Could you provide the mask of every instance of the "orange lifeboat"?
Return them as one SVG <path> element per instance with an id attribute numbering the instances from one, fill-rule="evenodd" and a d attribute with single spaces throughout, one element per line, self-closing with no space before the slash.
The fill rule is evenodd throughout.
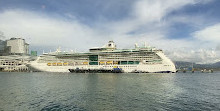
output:
<path id="1" fill-rule="evenodd" d="M 106 64 L 113 64 L 113 61 L 107 61 Z"/>
<path id="2" fill-rule="evenodd" d="M 88 65 L 88 62 L 83 62 L 83 65 Z"/>
<path id="3" fill-rule="evenodd" d="M 67 66 L 69 64 L 65 62 L 65 63 L 62 64 L 65 66 Z"/>
<path id="4" fill-rule="evenodd" d="M 118 61 L 114 61 L 113 64 L 118 64 Z"/>
<path id="5" fill-rule="evenodd" d="M 56 63 L 52 63 L 53 66 L 56 66 L 58 64 Z"/>
<path id="6" fill-rule="evenodd" d="M 105 62 L 104 61 L 100 61 L 99 64 L 101 65 L 105 65 Z"/>
<path id="7" fill-rule="evenodd" d="M 62 63 L 57 63 L 57 66 L 62 66 Z"/>
<path id="8" fill-rule="evenodd" d="M 51 66 L 51 63 L 47 63 L 48 66 Z"/>

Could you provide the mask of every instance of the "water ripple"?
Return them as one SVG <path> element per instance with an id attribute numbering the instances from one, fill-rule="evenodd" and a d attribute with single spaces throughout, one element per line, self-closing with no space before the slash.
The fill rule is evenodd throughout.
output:
<path id="1" fill-rule="evenodd" d="M 220 73 L 206 74 L 189 74 L 185 73 L 169 74 L 83 74 L 37 73 L 0 73 L 0 111 L 16 110 L 21 111 L 84 111 L 88 110 L 101 111 L 109 110 L 114 111 L 126 111 L 130 110 L 134 111 L 151 110 L 172 110 L 176 111 L 189 110 L 220 110 L 220 91 L 219 87 L 220 81 Z"/>
<path id="2" fill-rule="evenodd" d="M 84 108 L 78 107 L 75 105 L 66 105 L 60 104 L 56 103 L 58 104 L 50 104 L 41 109 L 40 111 L 86 111 Z"/>

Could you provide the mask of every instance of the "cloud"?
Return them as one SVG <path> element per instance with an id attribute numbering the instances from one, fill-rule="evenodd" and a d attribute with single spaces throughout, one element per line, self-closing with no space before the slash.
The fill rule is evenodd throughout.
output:
<path id="1" fill-rule="evenodd" d="M 79 45 L 86 45 L 85 43 L 89 41 L 89 40 L 93 41 L 91 37 L 97 36 L 95 35 L 96 31 L 85 25 L 80 23 L 76 20 L 70 21 L 65 21 L 65 19 L 57 18 L 34 12 L 21 10 L 9 10 L 0 14 L 0 29 L 4 32 L 6 37 L 10 38 L 11 37 L 20 37 L 24 38 L 33 45 L 55 46 L 59 46 L 60 45 L 66 47 L 73 47 Z M 78 43 L 81 42 L 83 43 Z"/>
<path id="2" fill-rule="evenodd" d="M 220 23 L 216 24 L 212 26 L 209 26 L 201 30 L 197 31 L 196 32 L 192 34 L 195 38 L 200 40 L 203 41 L 207 41 L 215 43 L 220 43 Z"/>
<path id="3" fill-rule="evenodd" d="M 140 44 L 147 40 L 149 45 L 155 46 L 164 50 L 167 52 L 169 57 L 174 60 L 190 60 L 194 59 L 197 63 L 199 60 L 204 61 L 205 55 L 208 58 L 213 58 L 212 61 L 218 56 L 213 56 L 207 55 L 206 51 L 196 51 L 201 45 L 201 40 L 203 39 L 198 39 L 198 41 L 193 41 L 190 39 L 171 39 L 167 36 L 168 30 L 175 21 L 175 23 L 182 22 L 187 23 L 192 23 L 193 19 L 191 21 L 187 21 L 189 17 L 183 18 L 171 18 L 167 17 L 172 11 L 178 10 L 182 8 L 187 5 L 203 3 L 210 1 L 208 0 L 150 0 L 137 0 L 132 7 L 130 7 L 132 11 L 126 15 L 131 15 L 125 18 L 115 20 L 97 21 L 91 26 L 87 24 L 82 22 L 79 18 L 72 13 L 68 12 L 64 13 L 65 18 L 60 16 L 54 15 L 49 15 L 45 13 L 40 12 L 23 10 L 19 9 L 7 10 L 0 12 L 0 30 L 4 32 L 7 38 L 14 37 L 20 37 L 24 38 L 33 46 L 38 47 L 42 46 L 47 47 L 56 47 L 60 46 L 65 48 L 62 49 L 77 49 L 81 51 L 87 51 L 91 47 L 97 46 L 101 46 L 109 40 L 114 40 L 117 44 L 119 48 L 132 48 L 134 43 L 138 43 Z M 186 53 L 189 49 L 194 51 L 191 53 Z M 201 59 L 198 59 L 192 55 L 195 55 L 201 57 Z M 170 21 L 163 20 L 165 17 L 170 19 Z M 210 46 L 210 44 L 204 45 L 203 43 L 203 47 Z M 183 50 L 178 50 L 184 48 L 183 47 L 187 48 Z"/>
<path id="4" fill-rule="evenodd" d="M 220 44 L 218 44 L 216 48 L 217 51 L 220 51 Z"/>
<path id="5" fill-rule="evenodd" d="M 172 57 L 174 61 L 182 61 L 193 62 L 203 64 L 205 64 L 219 62 L 220 54 L 220 52 L 213 49 L 201 49 L 195 50 L 188 48 L 181 48 L 183 49 L 178 49 L 178 51 L 174 51 L 169 53 L 168 56 L 169 54 L 171 59 Z"/>
<path id="6" fill-rule="evenodd" d="M 134 9 L 134 16 L 135 16 L 141 21 L 146 22 L 150 22 L 159 21 L 170 12 L 174 10 L 176 10 L 186 5 L 194 3 L 194 0 L 140 0 L 135 4 Z"/>
<path id="7" fill-rule="evenodd" d="M 136 21 L 133 22 L 128 20 L 117 21 L 112 23 L 103 23 L 104 25 L 99 26 L 95 27 L 91 27 L 78 21 L 77 19 L 71 18 L 71 20 L 65 20 L 67 19 L 52 16 L 48 16 L 45 14 L 30 11 L 18 10 L 7 10 L 0 14 L 0 20 L 1 18 L 0 24 L 1 24 L 0 28 L 5 34 L 6 38 L 15 37 L 20 37 L 25 38 L 28 42 L 34 46 L 56 46 L 56 47 L 60 46 L 74 49 L 75 48 L 84 50 L 96 45 L 93 44 L 98 44 L 102 45 L 109 40 L 114 40 L 120 44 L 122 44 L 118 46 L 127 47 L 132 47 L 135 42 L 150 41 L 158 41 L 156 42 L 149 42 L 154 45 L 162 40 L 163 45 L 156 45 L 162 48 L 167 48 L 165 44 L 170 42 L 170 40 L 166 39 L 163 33 L 158 27 L 157 25 L 152 26 L 150 31 L 146 29 L 142 30 L 142 32 L 138 32 L 134 34 L 130 34 L 130 32 L 138 30 L 139 26 L 135 25 Z M 145 28 L 149 28 L 147 25 Z"/>
<path id="8" fill-rule="evenodd" d="M 5 37 L 3 32 L 1 30 L 0 32 L 0 39 L 4 39 Z"/>
<path id="9" fill-rule="evenodd" d="M 210 2 L 212 0 L 152 0 L 137 0 L 137 1 L 132 8 L 132 10 L 130 13 L 131 17 L 123 19 L 118 21 L 114 21 L 107 24 L 105 28 L 111 31 L 110 33 L 126 35 L 132 35 L 137 36 L 145 34 L 146 36 L 151 38 L 153 36 L 147 36 L 148 34 L 152 35 L 152 33 L 155 33 L 155 35 L 160 35 L 160 37 L 167 38 L 166 34 L 171 25 L 175 23 L 179 23 L 181 22 L 187 24 L 197 23 L 196 24 L 196 26 L 200 25 L 203 20 L 203 16 L 197 16 L 193 18 L 194 17 L 180 15 L 178 15 L 182 17 L 171 17 L 167 16 L 173 11 L 176 11 L 184 7 L 184 6 L 197 4 L 206 3 Z M 152 38 L 156 38 L 158 36 L 156 36 Z M 199 22 L 195 22 L 195 20 L 197 21 Z M 190 19 L 190 20 L 187 19 L 191 18 Z"/>

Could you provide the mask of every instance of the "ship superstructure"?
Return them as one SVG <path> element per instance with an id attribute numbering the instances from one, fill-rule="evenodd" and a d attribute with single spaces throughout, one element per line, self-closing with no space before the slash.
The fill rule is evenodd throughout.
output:
<path id="1" fill-rule="evenodd" d="M 115 44 L 113 41 L 109 41 L 108 44 L 107 44 L 102 47 L 93 48 L 89 49 L 89 52 L 85 53 L 63 53 L 57 52 L 52 54 L 52 53 L 45 54 L 41 56 L 35 61 L 30 64 L 31 67 L 40 71 L 57 72 L 68 72 L 69 69 L 86 70 L 97 70 L 101 69 L 112 70 L 118 68 L 122 70 L 127 73 L 130 72 L 146 72 L 150 73 L 165 72 L 176 72 L 176 69 L 174 64 L 170 59 L 165 56 L 162 50 L 157 49 L 153 47 L 147 46 L 140 47 L 136 44 L 134 49 L 117 49 Z"/>
<path id="2" fill-rule="evenodd" d="M 32 61 L 27 65 L 31 71 L 38 72 L 69 72 L 68 68 L 69 69 L 72 68 L 73 64 L 73 60 L 71 60 L 67 58 L 68 59 L 63 59 L 57 56 L 62 55 L 71 54 L 74 52 L 69 53 L 65 52 L 61 52 L 59 47 L 55 52 L 44 53 L 38 57 L 35 61 Z"/>

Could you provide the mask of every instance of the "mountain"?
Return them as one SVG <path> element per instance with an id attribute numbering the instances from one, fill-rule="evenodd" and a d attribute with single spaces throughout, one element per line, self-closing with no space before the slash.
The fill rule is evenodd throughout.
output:
<path id="1" fill-rule="evenodd" d="M 220 70 L 220 62 L 218 62 L 211 64 L 199 64 L 190 62 L 178 61 L 173 62 L 175 63 L 177 69 L 187 69 L 191 70 L 193 66 L 194 69 L 202 70 L 200 69 L 209 69 Z"/>

